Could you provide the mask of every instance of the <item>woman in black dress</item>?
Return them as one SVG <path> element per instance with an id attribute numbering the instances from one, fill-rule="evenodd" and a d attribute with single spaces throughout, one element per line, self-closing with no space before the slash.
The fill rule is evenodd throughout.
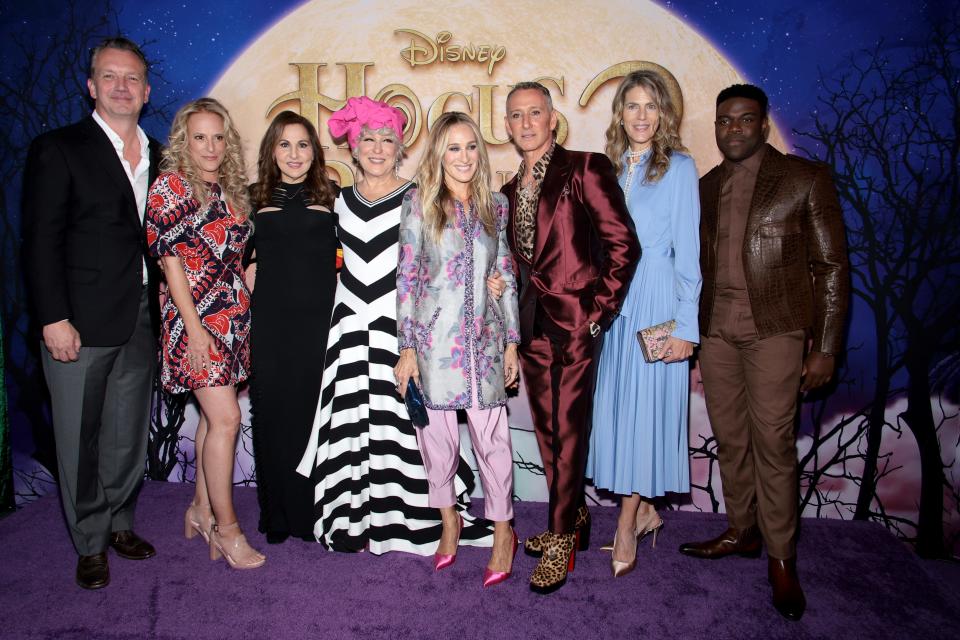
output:
<path id="1" fill-rule="evenodd" d="M 337 189 L 326 176 L 323 153 L 315 128 L 307 119 L 287 110 L 275 117 L 261 143 L 258 162 L 259 182 L 252 187 L 252 198 L 256 211 L 253 256 L 248 273 L 252 294 L 251 371 L 252 429 L 260 514 L 259 529 L 270 543 L 279 543 L 291 536 L 313 541 L 314 505 L 312 482 L 295 471 L 311 429 L 319 396 L 330 320 L 336 286 L 336 216 L 332 211 Z"/>

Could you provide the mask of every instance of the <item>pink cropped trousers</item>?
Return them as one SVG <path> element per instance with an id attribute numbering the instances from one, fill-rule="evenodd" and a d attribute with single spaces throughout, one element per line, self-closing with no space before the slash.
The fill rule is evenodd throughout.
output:
<path id="1" fill-rule="evenodd" d="M 513 486 L 512 461 L 512 446 L 505 406 L 480 409 L 474 384 L 472 408 L 466 410 L 469 431 L 484 494 L 485 516 L 490 521 L 507 521 L 513 518 L 512 494 Z M 459 461 L 460 445 L 460 434 L 456 410 L 428 410 L 429 423 L 426 427 L 416 430 L 418 446 L 422 456 L 429 486 L 428 502 L 431 507 L 439 508 L 453 506 L 455 502 L 454 480 Z"/>

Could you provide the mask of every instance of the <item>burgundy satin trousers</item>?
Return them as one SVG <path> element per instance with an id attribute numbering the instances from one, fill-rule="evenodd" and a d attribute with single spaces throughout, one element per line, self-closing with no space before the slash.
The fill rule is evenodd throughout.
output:
<path id="1" fill-rule="evenodd" d="M 585 326 L 582 331 L 560 338 L 545 337 L 538 330 L 535 337 L 520 346 L 520 363 L 549 491 L 549 530 L 554 533 L 573 533 L 577 507 L 583 503 L 584 475 L 591 424 L 595 379 L 603 335 L 593 338 Z"/>

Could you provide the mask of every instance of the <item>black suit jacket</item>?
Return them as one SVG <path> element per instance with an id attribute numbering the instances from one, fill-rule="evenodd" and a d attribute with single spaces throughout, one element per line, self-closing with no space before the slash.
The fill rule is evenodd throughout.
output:
<path id="1" fill-rule="evenodd" d="M 146 254 L 146 241 L 133 190 L 112 143 L 91 116 L 79 122 L 38 136 L 30 146 L 25 170 L 22 204 L 24 273 L 34 312 L 33 320 L 39 327 L 68 318 L 79 332 L 82 346 L 116 346 L 129 340 L 135 326 L 142 285 L 142 261 Z M 147 256 L 152 312 L 157 327 L 156 288 L 158 280 L 156 262 Z M 150 166 L 148 179 L 151 184 L 158 174 L 161 146 L 152 137 L 149 141 Z"/>

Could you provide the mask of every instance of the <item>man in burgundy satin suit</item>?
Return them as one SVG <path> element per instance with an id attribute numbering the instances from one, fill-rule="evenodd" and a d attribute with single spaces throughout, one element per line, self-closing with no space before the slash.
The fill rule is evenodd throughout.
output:
<path id="1" fill-rule="evenodd" d="M 502 188 L 512 207 L 507 236 L 519 268 L 520 294 L 521 366 L 549 490 L 549 530 L 525 542 L 526 552 L 542 557 L 530 580 L 531 590 L 541 593 L 553 592 L 565 583 L 568 566 L 572 567 L 575 539 L 588 533 L 589 517 L 583 502 L 583 483 L 597 361 L 601 350 L 603 333 L 617 314 L 641 252 L 638 241 L 610 160 L 600 154 L 568 151 L 553 141 L 557 118 L 548 89 L 536 82 L 517 83 L 507 97 L 506 128 L 524 158 L 515 177 Z"/>

